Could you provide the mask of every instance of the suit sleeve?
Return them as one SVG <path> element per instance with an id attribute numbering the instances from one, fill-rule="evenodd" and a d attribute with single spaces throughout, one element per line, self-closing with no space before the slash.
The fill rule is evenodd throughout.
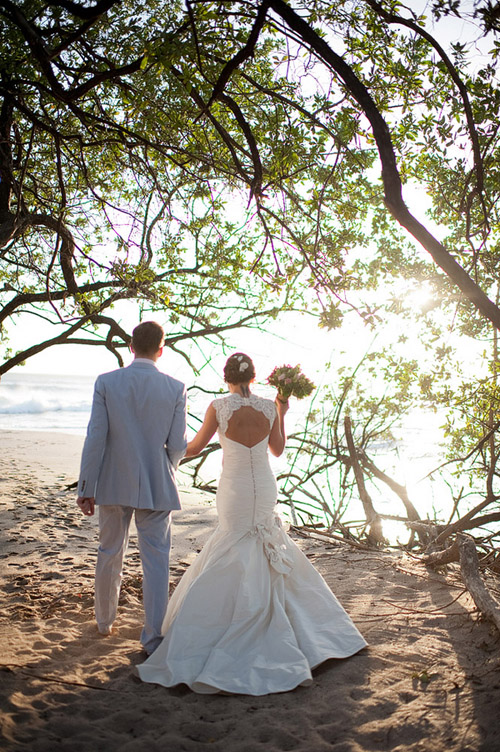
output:
<path id="1" fill-rule="evenodd" d="M 186 390 L 184 384 L 178 393 L 172 422 L 166 443 L 166 448 L 169 459 L 175 469 L 186 452 L 187 443 L 186 428 Z"/>
<path id="2" fill-rule="evenodd" d="M 94 497 L 105 448 L 108 431 L 108 415 L 106 406 L 104 386 L 99 376 L 95 384 L 91 415 L 83 448 L 78 486 L 78 496 Z"/>

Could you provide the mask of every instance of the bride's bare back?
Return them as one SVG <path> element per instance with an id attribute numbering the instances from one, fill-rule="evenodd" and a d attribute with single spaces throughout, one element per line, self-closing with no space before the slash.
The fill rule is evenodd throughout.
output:
<path id="1" fill-rule="evenodd" d="M 231 440 L 239 443 L 247 447 L 251 447 L 257 444 L 270 434 L 271 429 L 268 418 L 261 412 L 249 406 L 243 406 L 235 411 L 229 421 L 225 435 Z"/>
<path id="2" fill-rule="evenodd" d="M 289 405 L 277 401 L 276 405 L 269 400 L 263 400 L 252 395 L 244 395 L 232 392 L 232 394 L 215 402 L 219 403 L 230 399 L 232 404 L 226 402 L 227 408 L 223 410 L 222 417 L 223 424 L 222 431 L 227 438 L 249 448 L 255 446 L 269 436 L 269 448 L 272 454 L 278 456 L 283 452 L 285 444 L 284 417 Z M 203 424 L 193 440 L 188 443 L 186 457 L 196 456 L 205 448 L 219 426 L 214 402 L 208 407 Z M 256 408 L 249 404 L 241 404 L 243 398 L 255 402 Z M 263 407 L 263 402 L 271 406 L 271 413 L 268 407 Z M 239 405 L 234 403 L 235 398 L 241 400 Z"/>

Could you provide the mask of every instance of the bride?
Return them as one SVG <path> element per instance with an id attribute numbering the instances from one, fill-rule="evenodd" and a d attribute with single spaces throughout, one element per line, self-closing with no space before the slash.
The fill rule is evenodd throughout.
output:
<path id="1" fill-rule="evenodd" d="M 201 429 L 188 445 L 186 456 L 199 455 L 217 430 L 223 451 L 223 467 L 216 498 L 219 525 L 179 583 L 170 601 L 162 627 L 163 641 L 146 662 L 137 667 L 141 680 L 170 687 L 182 683 L 199 693 L 229 692 L 256 695 L 287 691 L 312 682 L 311 669 L 328 659 L 349 657 L 367 644 L 321 576 L 285 532 L 275 511 L 277 487 L 269 462 L 268 451 L 279 457 L 285 446 L 284 418 L 289 406 L 277 397 L 276 402 L 256 396 L 249 389 L 256 375 L 253 362 L 247 355 L 237 353 L 229 358 L 223 371 L 230 394 L 211 402 Z"/>

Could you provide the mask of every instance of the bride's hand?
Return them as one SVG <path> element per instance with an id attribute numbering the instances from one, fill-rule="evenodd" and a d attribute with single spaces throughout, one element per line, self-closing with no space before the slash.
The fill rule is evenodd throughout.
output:
<path id="1" fill-rule="evenodd" d="M 279 416 L 282 417 L 285 415 L 289 408 L 289 400 L 283 401 L 278 394 L 276 397 L 275 402 L 277 407 L 277 411 Z"/>
<path id="2" fill-rule="evenodd" d="M 192 442 L 188 442 L 185 455 L 184 454 L 185 458 L 191 458 L 196 456 L 200 453 L 196 446 L 194 441 L 190 441 Z"/>

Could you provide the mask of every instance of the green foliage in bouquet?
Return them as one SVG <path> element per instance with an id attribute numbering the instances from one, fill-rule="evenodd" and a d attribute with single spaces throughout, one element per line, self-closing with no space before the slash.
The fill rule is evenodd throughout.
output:
<path id="1" fill-rule="evenodd" d="M 285 402 L 291 396 L 301 399 L 309 395 L 315 389 L 315 385 L 304 375 L 300 369 L 300 365 L 293 367 L 289 365 L 276 366 L 266 381 L 272 386 L 276 387 L 280 398 Z"/>

